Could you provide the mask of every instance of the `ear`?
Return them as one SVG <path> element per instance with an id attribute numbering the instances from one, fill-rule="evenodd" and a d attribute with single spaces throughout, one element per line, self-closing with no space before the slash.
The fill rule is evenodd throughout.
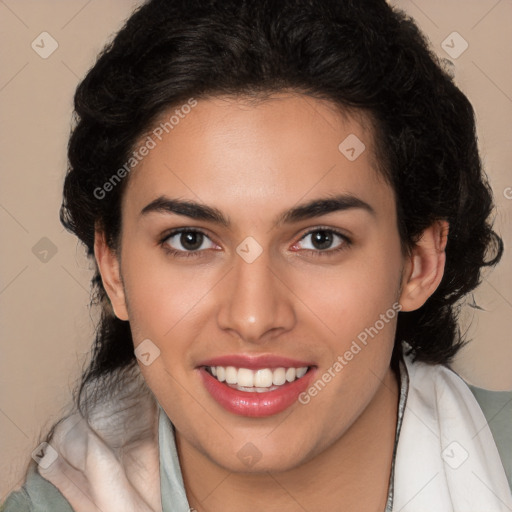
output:
<path id="1" fill-rule="evenodd" d="M 115 253 L 108 245 L 103 231 L 96 230 L 95 235 L 94 251 L 96 260 L 102 279 L 103 285 L 108 295 L 115 314 L 121 320 L 129 320 L 125 297 L 123 284 L 121 279 L 119 259 Z"/>
<path id="2" fill-rule="evenodd" d="M 448 238 L 449 225 L 447 221 L 436 221 L 422 233 L 421 237 L 414 246 L 407 258 L 402 276 L 402 288 L 399 302 L 402 306 L 402 311 L 413 311 L 421 307 L 436 290 L 443 277 L 446 258 L 445 250 Z"/>

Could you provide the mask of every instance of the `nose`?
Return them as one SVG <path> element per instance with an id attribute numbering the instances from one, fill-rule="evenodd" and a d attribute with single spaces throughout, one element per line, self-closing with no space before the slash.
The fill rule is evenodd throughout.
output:
<path id="1" fill-rule="evenodd" d="M 284 281 L 282 273 L 272 267 L 267 251 L 263 252 L 254 262 L 249 263 L 236 254 L 234 258 L 234 267 L 226 277 L 227 281 L 223 283 L 221 294 L 219 301 L 220 306 L 217 318 L 218 325 L 221 329 L 230 331 L 246 342 L 261 344 L 276 336 L 293 328 L 296 321 L 296 317 L 293 305 L 293 295 Z"/>

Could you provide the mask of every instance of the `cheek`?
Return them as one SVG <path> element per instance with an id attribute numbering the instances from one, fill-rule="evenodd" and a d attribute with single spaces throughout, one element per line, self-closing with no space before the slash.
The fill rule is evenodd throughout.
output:
<path id="1" fill-rule="evenodd" d="M 367 328 L 372 326 L 391 309 L 387 319 L 395 317 L 393 306 L 397 307 L 399 292 L 401 261 L 400 250 L 389 246 L 386 251 L 378 248 L 373 249 L 369 248 L 348 259 L 337 267 L 321 272 L 316 270 L 304 273 L 301 279 L 294 279 L 293 289 L 297 296 L 304 298 L 304 302 L 316 315 L 321 326 L 323 325 L 327 334 L 335 334 L 338 340 L 346 342 L 353 339 Z M 387 322 L 383 328 L 379 322 L 383 336 L 392 331 L 394 322 Z"/>
<path id="2" fill-rule="evenodd" d="M 209 290 L 208 271 L 191 266 L 187 268 L 173 264 L 167 259 L 163 251 L 160 255 L 155 249 L 151 251 L 138 251 L 127 246 L 125 252 L 126 256 L 123 260 L 122 270 L 131 328 L 136 332 L 135 341 L 139 338 L 147 338 L 159 340 L 164 340 L 182 320 L 194 315 L 194 309 L 198 307 L 202 298 Z"/>

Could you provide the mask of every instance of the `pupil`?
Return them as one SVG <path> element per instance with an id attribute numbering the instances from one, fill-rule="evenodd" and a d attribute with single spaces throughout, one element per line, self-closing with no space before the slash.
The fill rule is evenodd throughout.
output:
<path id="1" fill-rule="evenodd" d="M 312 242 L 314 246 L 318 249 L 325 249 L 329 248 L 332 243 L 333 239 L 331 233 L 327 231 L 318 231 L 313 234 L 312 238 Z"/>
<path id="2" fill-rule="evenodd" d="M 201 246 L 202 242 L 202 233 L 194 232 L 185 232 L 181 234 L 180 241 L 184 248 L 191 250 L 196 250 Z"/>

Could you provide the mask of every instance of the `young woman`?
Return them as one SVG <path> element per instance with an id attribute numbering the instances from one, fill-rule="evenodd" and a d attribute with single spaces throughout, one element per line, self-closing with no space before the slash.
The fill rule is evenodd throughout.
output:
<path id="1" fill-rule="evenodd" d="M 382 0 L 362 2 L 352 0 L 151 0 L 134 13 L 79 86 L 75 98 L 77 122 L 71 137 L 61 217 L 65 226 L 79 237 L 98 266 L 92 283 L 102 312 L 91 362 L 77 393 L 75 408 L 55 426 L 34 455 L 24 487 L 7 498 L 3 511 L 274 511 L 512 511 L 512 496 L 502 460 L 506 455 L 469 388 L 448 366 L 463 342 L 455 321 L 460 300 L 478 285 L 482 267 L 496 264 L 503 246 L 491 226 L 492 199 L 478 155 L 473 108 L 435 58 L 412 20 Z"/>

